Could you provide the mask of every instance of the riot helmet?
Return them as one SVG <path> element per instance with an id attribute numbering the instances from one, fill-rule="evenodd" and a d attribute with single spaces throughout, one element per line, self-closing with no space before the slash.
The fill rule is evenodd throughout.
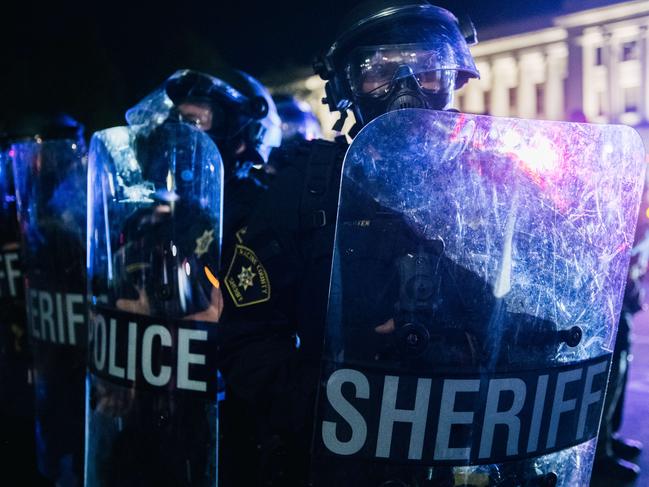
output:
<path id="1" fill-rule="evenodd" d="M 320 123 L 308 103 L 299 100 L 293 96 L 286 94 L 279 94 L 272 97 L 276 105 L 279 117 L 281 121 L 282 140 L 282 144 L 295 140 L 314 140 L 322 136 Z"/>
<path id="2" fill-rule="evenodd" d="M 65 208 L 69 214 L 74 213 L 78 215 L 85 212 L 84 202 L 79 201 L 85 197 L 77 191 L 78 186 L 85 187 L 85 183 L 81 184 L 78 180 L 84 174 L 86 147 L 84 136 L 84 125 L 65 112 L 41 112 L 39 113 L 27 113 L 15 119 L 7 128 L 7 137 L 12 147 L 12 153 L 19 151 L 24 152 L 20 159 L 30 159 L 26 154 L 34 149 L 39 151 L 38 175 L 40 188 L 35 197 L 35 208 L 61 211 Z M 25 193 L 27 188 L 21 188 L 20 184 L 27 184 L 27 179 L 16 174 L 17 192 Z M 29 168 L 21 168 L 27 172 Z"/>
<path id="3" fill-rule="evenodd" d="M 271 148 L 279 146 L 281 140 L 280 123 L 275 106 L 269 93 L 256 79 L 240 71 L 234 71 L 232 84 L 198 71 L 188 70 L 179 70 L 164 82 L 163 87 L 147 97 L 134 107 L 127 111 L 126 117 L 128 124 L 158 124 L 168 121 L 182 121 L 195 126 L 206 133 L 215 141 L 226 163 L 226 170 L 230 170 L 238 164 L 246 163 L 259 164 L 266 164 Z"/>
<path id="4" fill-rule="evenodd" d="M 68 139 L 74 141 L 79 145 L 85 146 L 83 134 L 84 134 L 84 126 L 79 122 L 66 113 L 60 112 L 54 113 L 30 113 L 16 118 L 13 123 L 7 126 L 5 136 L 7 140 L 14 141 L 28 139 L 40 140 L 59 139 Z"/>
<path id="5" fill-rule="evenodd" d="M 317 74 L 327 81 L 325 102 L 331 111 L 341 111 L 342 117 L 333 129 L 340 131 L 348 110 L 353 110 L 357 123 L 356 130 L 383 113 L 402 108 L 422 108 L 442 110 L 451 107 L 454 90 L 461 88 L 470 78 L 480 78 L 468 46 L 477 42 L 475 30 L 469 19 L 461 23 L 453 14 L 442 8 L 418 0 L 379 0 L 362 3 L 346 17 L 335 41 L 326 54 L 315 62 L 314 67 Z"/>
<path id="6" fill-rule="evenodd" d="M 268 90 L 257 80 L 245 72 L 236 70 L 231 78 L 231 85 L 249 100 L 250 114 L 243 113 L 240 120 L 241 129 L 239 132 L 241 140 L 245 143 L 245 147 L 240 154 L 240 160 L 245 162 L 266 163 L 273 147 L 278 147 L 281 142 L 281 122 L 274 102 Z"/>

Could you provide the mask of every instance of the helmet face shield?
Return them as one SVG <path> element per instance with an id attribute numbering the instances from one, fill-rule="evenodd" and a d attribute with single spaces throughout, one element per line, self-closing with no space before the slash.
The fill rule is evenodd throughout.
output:
<path id="1" fill-rule="evenodd" d="M 216 118 L 213 107 L 211 104 L 197 102 L 185 102 L 178 105 L 178 111 L 181 117 L 182 121 L 191 125 L 202 131 L 208 131 L 221 124 L 215 123 L 219 118 L 220 113 L 218 113 Z"/>
<path id="2" fill-rule="evenodd" d="M 443 92 L 449 92 L 454 90 L 457 66 L 450 65 L 445 59 L 439 59 L 437 51 L 426 50 L 421 45 L 393 45 L 389 46 L 361 47 L 356 49 L 350 54 L 346 69 L 351 91 L 356 96 L 366 96 L 381 97 L 388 93 L 394 82 L 405 77 L 414 76 L 421 89 L 432 94 Z"/>

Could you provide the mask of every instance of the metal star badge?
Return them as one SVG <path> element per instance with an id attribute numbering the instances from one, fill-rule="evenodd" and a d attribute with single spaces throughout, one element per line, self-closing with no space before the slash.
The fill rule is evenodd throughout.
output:
<path id="1" fill-rule="evenodd" d="M 196 239 L 196 246 L 194 252 L 198 258 L 205 254 L 208 250 L 210 245 L 214 240 L 214 230 L 206 230 L 200 237 Z"/>
<path id="2" fill-rule="evenodd" d="M 252 270 L 252 266 L 246 267 L 242 267 L 241 272 L 237 276 L 239 280 L 238 286 L 243 288 L 244 292 L 248 287 L 252 287 L 254 284 L 254 278 L 256 275 Z"/>

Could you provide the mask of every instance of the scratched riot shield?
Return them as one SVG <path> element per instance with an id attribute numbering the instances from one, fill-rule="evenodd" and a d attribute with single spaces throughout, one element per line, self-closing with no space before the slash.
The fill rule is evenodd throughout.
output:
<path id="1" fill-rule="evenodd" d="M 33 359 L 36 431 L 36 451 L 39 472 L 59 485 L 68 486 L 82 485 L 83 464 L 84 392 L 86 342 L 85 273 L 85 212 L 86 164 L 84 141 L 73 134 L 68 138 L 32 138 L 13 143 L 11 147 L 24 260 L 25 294 L 28 328 Z"/>
<path id="2" fill-rule="evenodd" d="M 94 134 L 90 149 L 88 221 L 89 228 L 88 283 L 92 302 L 90 314 L 87 403 L 86 485 L 95 487 L 112 486 L 216 486 L 218 377 L 215 363 L 217 322 L 222 309 L 217 271 L 219 265 L 221 234 L 222 162 L 217 147 L 207 135 L 188 124 L 167 122 L 156 125 L 111 128 Z"/>
<path id="3" fill-rule="evenodd" d="M 588 486 L 643 179 L 644 148 L 637 134 L 629 128 L 500 118 L 410 109 L 385 114 L 361 130 L 345 157 L 338 215 L 323 362 L 313 440 L 312 481 L 314 486 Z"/>

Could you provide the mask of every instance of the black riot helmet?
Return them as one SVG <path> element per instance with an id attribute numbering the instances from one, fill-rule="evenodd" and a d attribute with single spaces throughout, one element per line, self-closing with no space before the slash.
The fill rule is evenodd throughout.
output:
<path id="1" fill-rule="evenodd" d="M 451 107 L 454 90 L 459 89 L 471 78 L 480 78 L 468 46 L 477 42 L 475 30 L 469 19 L 462 23 L 449 11 L 422 1 L 412 0 L 375 0 L 359 5 L 345 18 L 336 40 L 325 55 L 316 60 L 314 67 L 317 74 L 327 81 L 325 102 L 331 111 L 341 111 L 342 117 L 333 129 L 340 130 L 348 109 L 353 110 L 359 128 L 383 113 L 402 108 L 425 108 L 442 110 Z"/>
<path id="2" fill-rule="evenodd" d="M 235 71 L 231 77 L 233 81 L 229 83 L 201 72 L 190 70 L 179 70 L 166 80 L 161 88 L 147 97 L 127 112 L 126 119 L 129 124 L 159 124 L 169 120 L 175 120 L 189 123 L 206 132 L 216 143 L 226 164 L 232 167 L 242 163 L 263 164 L 268 161 L 268 156 L 273 147 L 279 146 L 281 141 L 280 121 L 273 101 L 267 90 L 255 79 L 249 75 L 240 71 Z"/>
<path id="3" fill-rule="evenodd" d="M 84 145 L 84 126 L 79 122 L 66 113 L 58 112 L 53 113 L 27 113 L 20 117 L 17 117 L 12 123 L 7 126 L 5 135 L 7 140 L 14 141 L 29 139 L 39 140 L 64 139 L 68 139 L 74 141 L 79 145 Z"/>
<path id="4" fill-rule="evenodd" d="M 297 140 L 314 140 L 322 137 L 321 129 L 319 121 L 308 103 L 300 100 L 289 94 L 278 94 L 273 96 L 281 122 L 282 144 Z"/>
<path id="5" fill-rule="evenodd" d="M 34 112 L 23 114 L 14 118 L 7 128 L 6 135 L 8 143 L 12 144 L 49 142 L 43 145 L 42 154 L 48 162 L 40 167 L 39 174 L 42 179 L 55 181 L 62 177 L 61 175 L 72 169 L 71 161 L 75 160 L 77 164 L 85 164 L 83 157 L 86 152 L 86 144 L 84 138 L 84 125 L 65 112 Z"/>

